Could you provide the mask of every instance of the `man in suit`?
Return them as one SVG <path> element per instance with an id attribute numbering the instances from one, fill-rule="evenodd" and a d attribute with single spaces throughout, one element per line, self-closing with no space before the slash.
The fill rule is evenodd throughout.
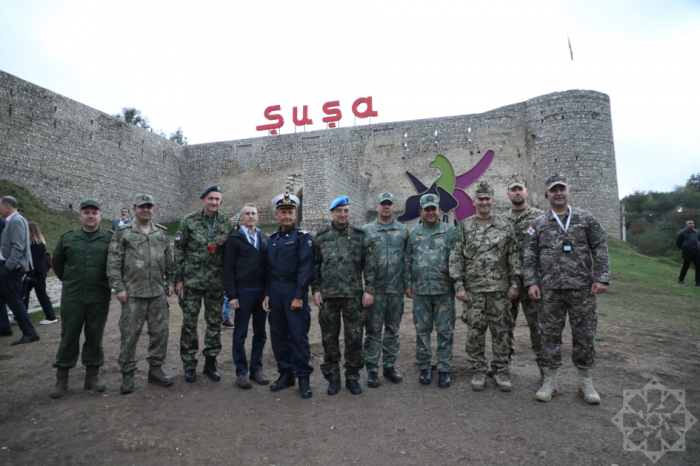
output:
<path id="1" fill-rule="evenodd" d="M 37 341 L 41 339 L 30 321 L 23 299 L 24 293 L 24 283 L 26 275 L 33 267 L 30 248 L 30 236 L 28 224 L 22 215 L 17 212 L 18 204 L 16 198 L 9 196 L 4 196 L 0 201 L 0 214 L 7 223 L 0 240 L 0 335 L 9 336 L 12 332 L 5 307 L 6 304 L 13 312 L 15 319 L 23 334 L 22 338 L 11 344 L 16 345 Z"/>
<path id="2" fill-rule="evenodd" d="M 3 217 L 1 215 L 0 217 L 0 237 L 2 236 L 2 232 L 4 231 L 6 223 Z M 4 315 L 7 314 L 7 306 L 3 304 L 0 308 L 0 315 Z M 10 329 L 10 333 L 4 333 L 1 328 L 0 331 L 0 336 L 11 336 L 12 333 Z M 1 322 L 1 317 L 0 320 Z"/>
<path id="3" fill-rule="evenodd" d="M 233 231 L 226 241 L 224 261 L 224 287 L 231 308 L 235 310 L 232 352 L 236 367 L 237 387 L 244 389 L 252 388 L 251 379 L 261 385 L 266 385 L 270 382 L 263 375 L 262 356 L 267 337 L 265 328 L 267 315 L 262 305 L 265 295 L 267 279 L 266 270 L 268 238 L 261 230 L 256 227 L 259 217 L 255 204 L 246 204 L 241 211 L 240 229 Z M 253 337 L 250 366 L 249 367 L 244 346 L 251 316 L 253 320 Z"/>
<path id="4" fill-rule="evenodd" d="M 120 226 L 127 224 L 132 223 L 132 221 L 129 217 L 129 212 L 128 208 L 124 207 L 121 210 L 121 217 L 117 219 L 114 220 L 112 226 L 112 231 L 116 231 Z"/>

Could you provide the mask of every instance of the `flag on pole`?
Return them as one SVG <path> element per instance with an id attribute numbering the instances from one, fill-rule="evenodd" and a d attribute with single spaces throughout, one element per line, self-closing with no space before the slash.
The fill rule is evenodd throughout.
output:
<path id="1" fill-rule="evenodd" d="M 568 34 L 567 33 L 567 37 L 570 53 L 571 59 L 573 62 L 573 53 L 569 37 L 568 38 Z"/>

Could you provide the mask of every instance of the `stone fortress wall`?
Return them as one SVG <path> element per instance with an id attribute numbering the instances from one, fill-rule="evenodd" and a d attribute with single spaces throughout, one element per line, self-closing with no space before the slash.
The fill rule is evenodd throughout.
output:
<path id="1" fill-rule="evenodd" d="M 452 163 L 457 176 L 471 169 L 490 149 L 496 153 L 492 164 L 480 179 L 493 184 L 497 194 L 496 210 L 505 210 L 509 204 L 505 195 L 507 178 L 515 172 L 523 174 L 531 187 L 529 202 L 543 209 L 547 204 L 542 194 L 544 178 L 554 173 L 566 174 L 574 191 L 571 204 L 594 212 L 611 236 L 619 237 L 619 202 L 609 97 L 599 92 L 576 90 L 554 93 L 479 114 L 321 130 L 196 145 L 185 147 L 0 71 L 0 158 L 3 168 L 1 177 L 23 185 L 55 208 L 76 209 L 80 199 L 92 196 L 104 203 L 106 216 L 116 216 L 119 208 L 138 192 L 151 192 L 156 198 L 159 221 L 173 220 L 200 207 L 199 194 L 208 184 L 221 183 L 225 195 L 221 210 L 230 216 L 249 201 L 260 207 L 261 223 L 275 223 L 270 199 L 285 191 L 302 197 L 302 227 L 313 230 L 330 220 L 328 205 L 338 195 L 347 194 L 352 201 L 351 222 L 361 225 L 372 216 L 377 193 L 388 190 L 396 195 L 398 212 L 407 198 L 415 193 L 404 173 L 408 170 L 429 187 L 440 175 L 440 170 L 427 166 L 440 153 Z M 465 191 L 473 196 L 476 183 Z"/>

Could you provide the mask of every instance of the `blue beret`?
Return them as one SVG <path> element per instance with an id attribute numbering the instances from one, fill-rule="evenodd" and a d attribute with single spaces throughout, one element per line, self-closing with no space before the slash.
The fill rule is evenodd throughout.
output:
<path id="1" fill-rule="evenodd" d="M 215 185 L 211 185 L 204 189 L 200 195 L 200 199 L 204 197 L 209 193 L 213 191 L 221 193 L 221 187 L 217 184 L 213 184 Z"/>
<path id="2" fill-rule="evenodd" d="M 329 208 L 329 211 L 331 211 L 335 208 L 339 206 L 351 205 L 350 204 L 350 200 L 348 196 L 343 195 L 336 198 L 331 204 Z"/>

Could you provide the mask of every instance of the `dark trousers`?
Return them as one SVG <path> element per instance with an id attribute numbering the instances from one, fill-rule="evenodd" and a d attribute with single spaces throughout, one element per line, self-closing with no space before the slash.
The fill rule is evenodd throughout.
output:
<path id="1" fill-rule="evenodd" d="M 47 320 L 56 320 L 56 318 L 51 301 L 46 292 L 46 281 L 47 273 L 36 273 L 33 280 L 26 282 L 24 301 L 24 305 L 28 310 L 31 290 L 34 289 L 35 293 L 45 315 Z"/>
<path id="2" fill-rule="evenodd" d="M 311 310 L 306 297 L 303 298 L 303 308 L 298 310 L 292 310 L 291 305 L 296 288 L 296 283 L 282 283 L 273 281 L 270 288 L 269 304 L 271 309 L 269 316 L 271 344 L 275 358 L 277 362 L 278 372 L 294 371 L 296 377 L 310 376 L 314 369 L 309 363 L 310 359 L 310 348 L 308 338 L 311 319 Z"/>
<path id="3" fill-rule="evenodd" d="M 695 283 L 700 284 L 700 250 L 683 250 L 682 254 L 684 262 L 681 270 L 679 280 L 683 282 L 691 264 L 692 263 L 695 267 Z"/>
<path id="4" fill-rule="evenodd" d="M 82 365 L 87 366 L 103 366 L 104 358 L 102 341 L 109 310 L 109 301 L 97 303 L 67 302 L 62 298 L 61 307 L 61 341 L 57 353 L 54 367 L 74 368 L 77 363 L 80 353 L 80 338 L 84 326 L 85 339 L 82 350 Z"/>
<path id="5" fill-rule="evenodd" d="M 24 281 L 25 273 L 14 270 L 8 270 L 3 260 L 0 264 L 0 333 L 7 334 L 12 333 L 5 305 L 14 313 L 14 318 L 18 325 L 24 336 L 35 336 L 37 333 L 29 318 L 26 307 L 23 302 L 24 290 Z"/>
<path id="6" fill-rule="evenodd" d="M 249 323 L 252 315 L 253 325 L 253 334 L 250 367 L 250 372 L 259 371 L 263 369 L 262 360 L 263 349 L 267 340 L 266 327 L 267 312 L 261 307 L 265 296 L 265 290 L 244 290 L 238 293 L 239 308 L 235 309 L 232 351 L 234 363 L 236 367 L 236 375 L 244 375 L 248 373 L 248 364 L 244 345 L 247 337 Z"/>

